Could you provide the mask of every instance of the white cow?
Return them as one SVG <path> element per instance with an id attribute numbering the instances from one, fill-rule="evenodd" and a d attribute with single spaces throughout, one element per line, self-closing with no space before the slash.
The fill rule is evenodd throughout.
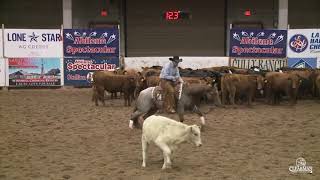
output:
<path id="1" fill-rule="evenodd" d="M 184 142 L 193 142 L 196 146 L 200 147 L 202 144 L 200 134 L 200 127 L 196 125 L 187 125 L 165 117 L 156 115 L 153 115 L 147 118 L 146 118 L 143 124 L 142 133 L 142 147 L 143 153 L 142 151 L 143 160 L 142 167 L 146 167 L 146 153 L 149 142 L 154 142 L 163 152 L 164 159 L 164 163 L 162 169 L 171 168 L 171 157 L 173 153 L 177 148 L 178 145 Z"/>

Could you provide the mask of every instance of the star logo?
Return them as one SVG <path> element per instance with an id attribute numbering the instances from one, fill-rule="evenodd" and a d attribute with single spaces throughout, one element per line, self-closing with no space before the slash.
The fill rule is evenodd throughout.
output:
<path id="1" fill-rule="evenodd" d="M 30 37 L 30 42 L 34 41 L 37 42 L 37 38 L 40 36 L 36 36 L 34 32 L 33 31 L 32 35 L 27 36 Z"/>
<path id="2" fill-rule="evenodd" d="M 239 35 L 235 32 L 233 35 L 234 38 L 238 36 Z"/>
<path id="3" fill-rule="evenodd" d="M 115 33 L 114 35 L 113 33 L 110 37 L 115 39 L 116 37 Z"/>

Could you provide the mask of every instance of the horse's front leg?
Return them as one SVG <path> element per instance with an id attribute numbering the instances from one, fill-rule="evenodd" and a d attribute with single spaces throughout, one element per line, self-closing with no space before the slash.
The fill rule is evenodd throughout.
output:
<path id="1" fill-rule="evenodd" d="M 134 127 L 141 128 L 141 126 L 139 122 L 139 118 L 144 114 L 147 112 L 143 112 L 137 109 L 131 116 L 131 119 L 129 121 L 129 128 L 133 129 Z"/>
<path id="2" fill-rule="evenodd" d="M 177 111 L 179 118 L 180 122 L 183 122 L 184 120 L 184 115 L 185 111 L 184 106 L 182 103 L 178 103 L 177 110 Z"/>
<path id="3" fill-rule="evenodd" d="M 205 119 L 203 114 L 200 110 L 195 104 L 193 107 L 193 112 L 194 112 L 200 116 L 201 126 L 201 130 L 205 130 L 203 128 L 205 125 Z"/>

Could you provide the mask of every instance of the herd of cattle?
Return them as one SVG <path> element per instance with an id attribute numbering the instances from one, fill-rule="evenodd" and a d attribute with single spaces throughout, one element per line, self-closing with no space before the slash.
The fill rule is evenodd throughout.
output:
<path id="1" fill-rule="evenodd" d="M 206 86 L 219 89 L 218 100 L 215 100 L 218 105 L 222 103 L 223 105 L 240 103 L 245 102 L 249 105 L 257 98 L 265 98 L 267 103 L 272 104 L 278 104 L 284 97 L 288 97 L 291 104 L 295 104 L 298 99 L 314 97 L 320 97 L 320 69 L 305 69 L 283 68 L 276 70 L 279 72 L 270 72 L 262 70 L 257 67 L 253 67 L 249 69 L 241 69 L 233 67 L 224 66 L 220 67 L 213 67 L 194 70 L 190 69 L 184 69 L 180 68 L 180 74 L 186 84 L 202 84 L 204 88 Z M 157 86 L 159 83 L 159 76 L 162 66 L 144 67 L 141 72 L 130 69 L 124 70 L 120 69 L 112 72 L 106 71 L 98 71 L 94 72 L 92 77 L 93 81 L 93 95 L 92 99 L 97 106 L 99 99 L 105 106 L 105 91 L 112 93 L 112 97 L 116 96 L 117 92 L 122 92 L 124 96 L 125 106 L 130 106 L 132 100 L 138 96 L 141 91 L 149 87 Z M 208 100 L 208 98 L 204 97 L 202 99 Z"/>

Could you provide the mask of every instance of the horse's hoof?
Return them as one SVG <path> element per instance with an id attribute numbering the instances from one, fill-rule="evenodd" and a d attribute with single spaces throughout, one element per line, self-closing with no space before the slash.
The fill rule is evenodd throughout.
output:
<path id="1" fill-rule="evenodd" d="M 132 129 L 134 128 L 133 125 L 134 122 L 131 120 L 129 122 L 129 128 Z"/>

